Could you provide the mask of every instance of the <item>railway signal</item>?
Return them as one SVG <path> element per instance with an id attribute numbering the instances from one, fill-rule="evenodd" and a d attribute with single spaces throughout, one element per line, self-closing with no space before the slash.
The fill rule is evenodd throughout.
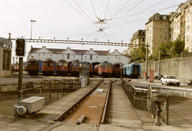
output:
<path id="1" fill-rule="evenodd" d="M 19 39 L 16 39 L 16 55 L 19 56 L 19 68 L 18 83 L 18 101 L 22 100 L 22 82 L 23 68 L 23 56 L 25 56 L 25 39 L 21 38 L 17 38 Z"/>
<path id="2" fill-rule="evenodd" d="M 25 54 L 25 39 L 21 38 L 17 38 L 19 39 L 16 39 L 16 55 L 19 56 L 24 56 Z"/>

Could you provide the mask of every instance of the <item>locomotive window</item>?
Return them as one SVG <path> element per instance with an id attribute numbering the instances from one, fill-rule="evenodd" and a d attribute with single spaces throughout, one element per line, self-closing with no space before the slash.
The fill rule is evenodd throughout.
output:
<path id="1" fill-rule="evenodd" d="M 73 66 L 77 66 L 77 63 L 73 63 Z"/>
<path id="2" fill-rule="evenodd" d="M 60 66 L 62 66 L 62 63 L 57 64 Z"/>
<path id="3" fill-rule="evenodd" d="M 101 68 L 105 68 L 105 65 L 101 65 Z"/>
<path id="4" fill-rule="evenodd" d="M 67 63 L 64 63 L 64 66 L 67 66 Z"/>

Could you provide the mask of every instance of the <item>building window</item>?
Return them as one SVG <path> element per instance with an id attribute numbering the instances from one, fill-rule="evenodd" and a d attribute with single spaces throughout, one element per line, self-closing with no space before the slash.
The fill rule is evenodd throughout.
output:
<path id="1" fill-rule="evenodd" d="M 142 41 L 145 42 L 145 38 L 142 38 Z"/>
<path id="2" fill-rule="evenodd" d="M 3 50 L 3 70 L 10 70 L 11 58 L 11 51 Z"/>
<path id="3" fill-rule="evenodd" d="M 67 54 L 67 59 L 71 58 L 70 57 L 70 54 Z"/>
<path id="4" fill-rule="evenodd" d="M 90 60 L 92 60 L 92 54 L 90 54 Z"/>

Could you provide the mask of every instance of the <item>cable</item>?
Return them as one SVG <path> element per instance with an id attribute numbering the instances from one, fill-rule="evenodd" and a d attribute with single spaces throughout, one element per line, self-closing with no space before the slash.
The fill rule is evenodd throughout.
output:
<path id="1" fill-rule="evenodd" d="M 77 4 L 76 0 L 73 0 L 73 1 L 75 4 L 79 9 L 81 11 L 89 18 L 91 18 L 81 7 Z"/>
<path id="2" fill-rule="evenodd" d="M 179 5 L 174 5 L 169 7 L 168 7 L 157 10 L 158 11 L 170 9 L 177 7 Z M 115 25 L 116 24 L 111 25 L 117 27 L 121 26 L 121 24 L 122 24 L 126 23 L 128 19 L 126 20 L 123 21 L 125 22 L 119 22 L 117 26 L 117 24 Z M 132 17 L 130 16 L 135 16 L 137 14 L 135 13 L 136 14 L 129 15 L 129 19 Z M 144 11 L 143 13 L 149 13 L 145 11 Z M 145 16 L 147 15 L 143 15 L 141 16 Z M 140 13 L 136 13 L 138 14 L 140 14 Z M 119 25 L 120 26 L 118 26 L 118 25 Z M 113 27 L 112 26 L 112 28 L 113 28 Z"/>
<path id="3" fill-rule="evenodd" d="M 92 0 L 91 1 L 91 5 L 93 9 L 95 15 L 98 20 L 98 16 L 96 11 Z"/>
<path id="4" fill-rule="evenodd" d="M 107 12 L 110 4 L 110 0 L 108 0 L 107 3 L 106 10 L 105 8 L 104 18 L 106 18 Z"/>
<path id="5" fill-rule="evenodd" d="M 123 9 L 127 4 L 127 2 L 128 4 L 130 0 L 126 0 L 126 1 L 120 9 L 115 13 L 113 18 L 114 18 L 118 15 L 121 10 L 123 10 Z"/>
<path id="6" fill-rule="evenodd" d="M 85 16 L 83 15 L 85 14 L 83 14 L 74 6 L 69 2 L 67 0 L 63 0 L 71 7 L 78 13 L 83 17 L 90 22 L 95 26 L 98 28 L 97 25 L 94 24 L 94 21 L 91 20 Z"/>
<path id="7" fill-rule="evenodd" d="M 132 16 L 143 13 L 158 5 L 165 1 L 166 0 L 162 0 L 152 5 L 137 12 L 129 15 L 125 14 L 128 15 L 126 16 L 130 18 L 130 16 Z M 124 21 L 128 18 L 124 19 L 122 19 L 117 22 L 119 22 Z"/>
<path id="8" fill-rule="evenodd" d="M 126 11 L 124 14 L 116 18 L 116 20 L 118 20 L 127 15 L 127 14 L 130 10 L 134 9 L 139 6 L 140 6 L 140 3 L 141 5 L 144 1 L 145 0 L 140 0 L 139 2 L 135 4 L 136 5 Z"/>

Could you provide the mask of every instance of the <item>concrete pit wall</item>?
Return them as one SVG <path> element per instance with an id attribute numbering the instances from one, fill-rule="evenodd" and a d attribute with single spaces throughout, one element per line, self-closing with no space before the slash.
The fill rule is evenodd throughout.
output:
<path id="1" fill-rule="evenodd" d="M 187 57 L 183 58 L 171 59 L 161 60 L 160 65 L 160 74 L 165 75 L 175 75 L 179 80 L 180 78 L 181 82 L 186 82 L 190 79 L 192 79 L 192 57 Z M 157 61 L 149 61 L 148 70 L 154 70 L 156 75 L 157 74 L 159 73 L 159 62 Z M 145 71 L 145 62 L 141 63 L 142 65 L 142 77 Z"/>

